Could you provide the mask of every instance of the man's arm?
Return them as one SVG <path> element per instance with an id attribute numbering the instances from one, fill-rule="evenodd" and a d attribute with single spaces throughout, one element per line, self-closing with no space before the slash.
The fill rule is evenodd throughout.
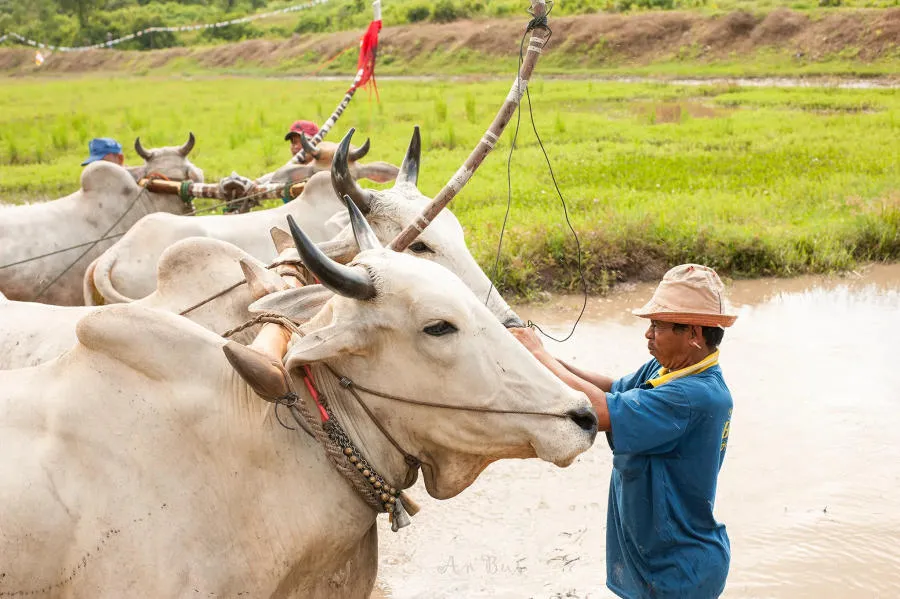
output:
<path id="1" fill-rule="evenodd" d="M 571 388 L 585 393 L 597 413 L 599 430 L 606 431 L 610 429 L 610 418 L 604 389 L 581 377 L 574 373 L 565 365 L 547 352 L 534 330 L 529 328 L 510 328 L 509 330 L 534 356 L 558 378 Z"/>
<path id="2" fill-rule="evenodd" d="M 610 392 L 614 379 L 603 374 L 586 371 L 578 368 L 561 360 L 559 361 L 569 372 L 582 379 L 591 383 L 605 392 Z"/>

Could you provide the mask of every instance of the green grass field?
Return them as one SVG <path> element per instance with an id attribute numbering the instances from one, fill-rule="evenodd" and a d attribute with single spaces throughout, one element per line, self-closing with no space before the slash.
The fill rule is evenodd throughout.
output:
<path id="1" fill-rule="evenodd" d="M 705 262 L 732 276 L 785 275 L 850 268 L 859 261 L 900 259 L 900 95 L 895 90 L 783 89 L 609 83 L 536 79 L 530 87 L 536 124 L 581 239 L 593 291 L 602 291 L 610 281 L 658 274 L 667 265 L 687 261 Z M 211 182 L 234 171 L 255 178 L 289 158 L 282 131 L 295 118 L 325 119 L 342 95 L 347 83 L 235 78 L 90 78 L 4 81 L 0 89 L 0 200 L 11 202 L 59 197 L 76 189 L 89 137 L 114 136 L 125 144 L 128 164 L 139 160 L 130 148 L 136 135 L 148 147 L 183 143 L 190 129 L 198 138 L 192 158 Z M 351 125 L 373 140 L 370 159 L 400 163 L 414 123 L 422 126 L 424 153 L 419 189 L 433 196 L 456 170 L 486 128 L 509 89 L 510 80 L 460 83 L 381 81 L 379 103 L 361 91 L 328 138 L 336 142 Z M 576 290 L 575 247 L 526 111 L 523 115 L 519 139 L 511 160 L 512 208 L 501 264 L 500 289 L 526 294 L 539 289 Z M 507 192 L 506 165 L 516 121 L 515 116 L 499 145 L 451 207 L 464 224 L 472 251 L 489 272 L 503 219 Z"/>

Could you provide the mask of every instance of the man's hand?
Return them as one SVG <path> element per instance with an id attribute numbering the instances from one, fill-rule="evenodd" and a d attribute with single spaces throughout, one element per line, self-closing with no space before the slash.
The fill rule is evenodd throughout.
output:
<path id="1" fill-rule="evenodd" d="M 229 203 L 228 208 L 232 211 L 246 211 L 253 207 L 258 206 L 259 202 L 255 199 L 246 200 L 245 198 L 253 193 L 255 189 L 255 182 L 234 172 L 231 175 L 220 180 L 218 185 L 219 189 L 220 197 Z"/>
<path id="2" fill-rule="evenodd" d="M 541 353 L 544 349 L 542 342 L 534 328 L 513 327 L 508 329 L 508 330 L 521 344 L 533 354 Z"/>

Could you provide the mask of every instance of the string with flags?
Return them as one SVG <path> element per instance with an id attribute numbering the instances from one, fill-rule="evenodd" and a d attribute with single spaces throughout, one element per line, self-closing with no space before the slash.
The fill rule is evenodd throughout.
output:
<path id="1" fill-rule="evenodd" d="M 23 44 L 42 49 L 63 52 L 73 52 L 108 48 L 143 36 L 155 32 L 182 32 L 225 27 L 232 25 L 249 22 L 287 13 L 310 9 L 328 2 L 330 0 L 312 0 L 304 4 L 292 6 L 264 13 L 260 13 L 215 23 L 165 27 L 150 27 L 122 37 L 91 45 L 83 46 L 58 46 L 42 43 L 25 37 L 15 32 L 9 32 L 0 36 L 0 44 L 9 39 Z M 35 57 L 35 62 L 39 67 L 46 57 L 38 51 Z M 41 55 L 40 64 L 37 55 Z"/>

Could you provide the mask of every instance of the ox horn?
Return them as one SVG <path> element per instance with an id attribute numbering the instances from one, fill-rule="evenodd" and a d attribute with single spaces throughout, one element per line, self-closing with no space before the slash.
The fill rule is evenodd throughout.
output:
<path id="1" fill-rule="evenodd" d="M 193 148 L 195 144 L 195 138 L 193 133 L 189 131 L 189 137 L 187 142 L 178 149 L 178 153 L 183 157 L 185 157 L 190 153 Z"/>
<path id="2" fill-rule="evenodd" d="M 418 174 L 421 152 L 421 140 L 419 127 L 415 126 L 414 131 L 405 156 L 396 179 L 395 185 L 405 183 L 410 183 L 415 187 L 417 184 Z"/>
<path id="3" fill-rule="evenodd" d="M 318 159 L 320 153 L 318 149 L 312 146 L 305 134 L 302 132 L 299 133 L 302 148 L 305 153 L 313 158 Z"/>
<path id="4" fill-rule="evenodd" d="M 348 156 L 350 141 L 356 129 L 351 128 L 341 141 L 334 155 L 332 164 L 331 175 L 333 188 L 340 198 L 347 194 L 364 214 L 370 212 L 372 196 L 370 192 L 359 187 L 349 170 Z"/>
<path id="5" fill-rule="evenodd" d="M 368 222 L 349 196 L 344 194 L 343 199 L 346 205 L 350 215 L 350 220 L 356 242 L 359 247 L 360 251 L 383 248 L 381 244 Z"/>
<path id="6" fill-rule="evenodd" d="M 363 269 L 349 267 L 336 262 L 326 256 L 302 231 L 297 225 L 292 216 L 288 214 L 288 223 L 298 251 L 305 266 L 325 287 L 342 296 L 362 300 L 367 300 L 376 296 L 376 289 L 368 274 Z"/>
<path id="7" fill-rule="evenodd" d="M 360 147 L 354 150 L 350 149 L 348 156 L 349 160 L 354 162 L 360 160 L 367 155 L 370 149 L 370 140 L 371 139 L 367 138 L 364 144 Z"/>
<path id="8" fill-rule="evenodd" d="M 136 152 L 140 157 L 146 161 L 150 160 L 153 154 L 144 149 L 138 136 L 135 140 L 134 147 Z"/>

